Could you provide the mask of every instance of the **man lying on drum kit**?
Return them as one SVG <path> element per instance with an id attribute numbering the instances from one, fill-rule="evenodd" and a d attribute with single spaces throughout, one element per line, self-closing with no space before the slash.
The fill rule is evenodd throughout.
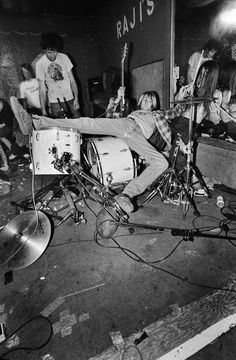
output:
<path id="1" fill-rule="evenodd" d="M 124 118 L 97 118 L 81 117 L 77 119 L 67 119 L 66 123 L 63 119 L 53 119 L 42 116 L 34 116 L 34 125 L 36 129 L 59 126 L 61 128 L 73 128 L 82 133 L 101 135 L 108 135 L 118 137 L 125 143 L 143 159 L 149 164 L 140 175 L 132 179 L 125 187 L 122 193 L 114 196 L 119 206 L 127 213 L 134 211 L 133 198 L 143 193 L 168 167 L 168 160 L 150 144 L 148 140 L 157 128 L 161 135 L 170 146 L 171 134 L 168 124 L 166 120 L 178 116 L 182 110 L 179 105 L 172 109 L 165 111 L 156 110 L 158 100 L 154 91 L 147 91 L 141 95 L 138 103 L 140 108 Z"/>

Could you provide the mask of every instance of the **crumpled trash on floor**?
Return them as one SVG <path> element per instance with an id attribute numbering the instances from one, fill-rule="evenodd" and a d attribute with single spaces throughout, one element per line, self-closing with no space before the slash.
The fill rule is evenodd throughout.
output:
<path id="1" fill-rule="evenodd" d="M 214 185 L 217 184 L 222 184 L 222 181 L 212 178 L 204 176 L 203 177 L 205 182 L 207 186 L 210 190 L 214 190 Z"/>
<path id="2" fill-rule="evenodd" d="M 10 181 L 4 180 L 0 178 L 0 196 L 3 196 L 7 194 L 11 191 L 11 185 Z"/>

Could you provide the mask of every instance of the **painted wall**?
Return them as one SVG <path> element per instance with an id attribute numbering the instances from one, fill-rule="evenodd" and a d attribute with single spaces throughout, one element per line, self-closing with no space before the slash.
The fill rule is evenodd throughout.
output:
<path id="1" fill-rule="evenodd" d="M 81 102 L 83 102 L 85 113 L 89 113 L 90 106 L 88 98 L 88 90 L 87 79 L 96 76 L 101 73 L 97 45 L 94 33 L 94 21 L 92 18 L 82 19 L 75 17 L 70 18 L 58 16 L 28 16 L 11 14 L 10 16 L 5 15 L 0 16 L 0 96 L 8 100 L 10 95 L 18 95 L 19 83 L 22 81 L 20 71 L 20 64 L 24 62 L 32 62 L 40 52 L 40 40 L 41 32 L 50 31 L 56 31 L 62 36 L 64 44 L 63 51 L 70 56 L 74 64 L 74 72 L 81 90 Z"/>
<path id="2" fill-rule="evenodd" d="M 158 61 L 164 59 L 164 74 L 163 78 L 165 93 L 165 102 L 169 103 L 169 76 L 170 48 L 171 0 L 121 0 L 119 1 L 107 1 L 101 9 L 98 15 L 97 28 L 98 43 L 100 59 L 102 59 L 102 70 L 106 70 L 109 66 L 113 66 L 120 68 L 121 55 L 123 47 L 126 41 L 129 47 L 128 60 L 125 65 L 128 73 L 130 74 L 133 68 L 146 64 Z"/>

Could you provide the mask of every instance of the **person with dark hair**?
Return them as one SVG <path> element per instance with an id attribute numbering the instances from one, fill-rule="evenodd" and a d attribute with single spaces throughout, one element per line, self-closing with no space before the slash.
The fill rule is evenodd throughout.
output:
<path id="1" fill-rule="evenodd" d="M 203 50 L 201 51 L 194 52 L 189 58 L 188 62 L 187 77 L 187 83 L 190 84 L 195 81 L 198 70 L 203 63 L 208 60 L 214 60 L 221 49 L 221 44 L 218 40 L 214 39 L 210 39 L 206 44 Z"/>
<path id="2" fill-rule="evenodd" d="M 220 113 L 222 122 L 224 123 L 225 129 L 225 138 L 229 137 L 235 141 L 236 141 L 236 61 L 232 60 L 223 64 L 220 70 L 219 86 L 223 94 L 221 111 Z"/>
<path id="3" fill-rule="evenodd" d="M 21 71 L 23 80 L 20 84 L 20 97 L 22 104 L 23 107 L 30 113 L 37 113 L 39 116 L 41 113 L 41 106 L 39 96 L 39 83 L 35 76 L 32 66 L 28 63 L 25 63 L 21 64 Z"/>
<path id="4" fill-rule="evenodd" d="M 78 88 L 72 71 L 73 65 L 69 58 L 66 54 L 59 52 L 62 48 L 62 41 L 60 35 L 54 32 L 50 32 L 42 34 L 41 41 L 41 46 L 45 53 L 36 63 L 36 76 L 39 82 L 39 95 L 43 115 L 50 115 L 55 118 L 76 117 L 80 117 L 80 108 L 78 100 Z"/>

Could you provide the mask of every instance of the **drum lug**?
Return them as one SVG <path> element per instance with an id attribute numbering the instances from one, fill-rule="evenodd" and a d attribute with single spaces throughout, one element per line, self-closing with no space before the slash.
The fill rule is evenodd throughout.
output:
<path id="1" fill-rule="evenodd" d="M 36 140 L 39 141 L 40 135 L 38 131 L 36 135 Z"/>
<path id="2" fill-rule="evenodd" d="M 60 138 L 59 131 L 57 131 L 56 138 L 56 139 L 58 142 Z"/>
<path id="3" fill-rule="evenodd" d="M 108 172 L 107 174 L 106 172 L 106 180 L 108 184 L 108 186 L 112 183 L 113 179 L 112 172 Z"/>
<path id="4" fill-rule="evenodd" d="M 38 170 L 40 170 L 40 164 L 41 163 L 37 162 L 35 168 Z"/>

